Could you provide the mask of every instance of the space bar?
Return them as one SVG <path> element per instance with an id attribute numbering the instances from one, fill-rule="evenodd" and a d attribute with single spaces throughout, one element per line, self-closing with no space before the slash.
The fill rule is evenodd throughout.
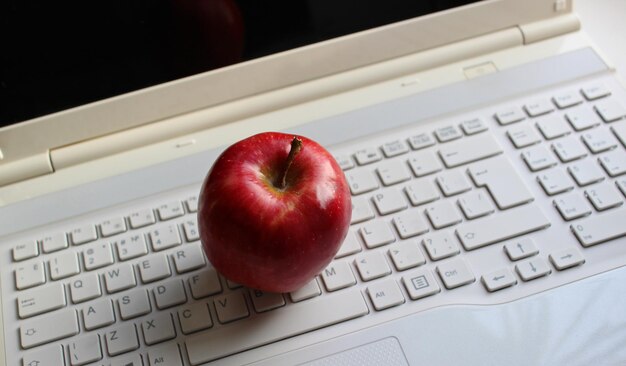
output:
<path id="1" fill-rule="evenodd" d="M 290 305 L 271 312 L 259 314 L 253 318 L 228 325 L 216 330 L 210 330 L 204 333 L 189 337 L 186 342 L 186 347 L 191 365 L 197 365 L 240 352 L 337 323 L 365 315 L 369 312 L 362 295 L 358 289 L 352 289 L 333 294 L 325 295 L 316 299 Z"/>

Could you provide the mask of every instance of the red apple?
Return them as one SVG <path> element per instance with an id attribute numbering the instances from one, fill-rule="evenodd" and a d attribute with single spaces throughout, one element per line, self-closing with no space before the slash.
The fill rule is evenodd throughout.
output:
<path id="1" fill-rule="evenodd" d="M 204 181 L 199 200 L 198 222 L 201 239 L 208 258 L 215 268 L 227 278 L 248 287 L 269 292 L 287 292 L 295 290 L 306 284 L 325 268 L 333 258 L 347 235 L 351 216 L 351 200 L 349 188 L 342 171 L 331 154 L 317 143 L 305 137 L 273 132 L 268 132 L 255 135 L 238 142 L 226 149 L 215 162 Z"/>

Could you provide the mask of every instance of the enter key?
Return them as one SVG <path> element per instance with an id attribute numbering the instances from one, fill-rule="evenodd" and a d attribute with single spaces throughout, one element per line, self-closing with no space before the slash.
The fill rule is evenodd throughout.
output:
<path id="1" fill-rule="evenodd" d="M 534 199 L 530 192 L 509 161 L 504 157 L 496 157 L 491 159 L 479 162 L 474 164 L 469 167 L 469 175 L 477 186 L 482 187 L 486 187 L 499 208 L 503 210 L 527 203 Z"/>

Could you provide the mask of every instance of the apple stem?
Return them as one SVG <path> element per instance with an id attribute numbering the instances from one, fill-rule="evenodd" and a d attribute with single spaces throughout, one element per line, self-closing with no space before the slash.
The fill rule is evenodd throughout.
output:
<path id="1" fill-rule="evenodd" d="M 291 146 L 283 172 L 281 176 L 281 180 L 279 182 L 278 189 L 285 189 L 287 184 L 286 180 L 288 171 L 291 166 L 296 155 L 301 151 L 303 146 L 302 141 L 297 137 L 295 135 L 291 143 Z"/>

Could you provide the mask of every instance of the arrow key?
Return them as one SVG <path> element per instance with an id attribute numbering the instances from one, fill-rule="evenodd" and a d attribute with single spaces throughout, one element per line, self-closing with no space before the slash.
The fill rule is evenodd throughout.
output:
<path id="1" fill-rule="evenodd" d="M 517 282 L 516 278 L 510 270 L 506 268 L 504 268 L 486 274 L 482 276 L 482 282 L 485 287 L 489 292 L 493 292 L 515 285 Z"/>
<path id="2" fill-rule="evenodd" d="M 569 248 L 564 250 L 563 250 L 550 254 L 549 258 L 552 263 L 556 269 L 560 271 L 583 264 L 585 260 L 579 251 L 575 248 Z"/>
<path id="3" fill-rule="evenodd" d="M 526 258 L 536 255 L 539 251 L 533 240 L 527 237 L 513 240 L 505 244 L 504 249 L 509 258 L 513 261 L 515 261 Z"/>
<path id="4" fill-rule="evenodd" d="M 515 268 L 523 281 L 530 281 L 547 275 L 551 273 L 551 270 L 546 262 L 540 258 L 537 257 L 518 263 Z"/>

